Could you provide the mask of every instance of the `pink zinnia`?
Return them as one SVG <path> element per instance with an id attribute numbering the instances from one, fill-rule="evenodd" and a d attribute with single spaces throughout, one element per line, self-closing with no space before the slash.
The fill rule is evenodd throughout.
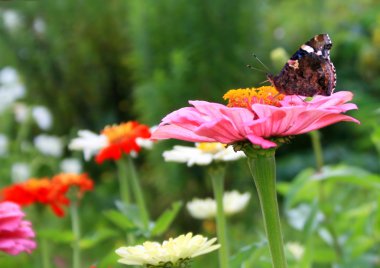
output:
<path id="1" fill-rule="evenodd" d="M 30 222 L 22 220 L 25 214 L 21 211 L 20 206 L 12 202 L 0 202 L 0 250 L 8 254 L 12 255 L 16 255 L 23 252 L 31 253 L 34 248 L 36 247 L 36 243 L 33 239 L 35 235 Z"/>
<path id="2" fill-rule="evenodd" d="M 330 96 L 315 96 L 311 101 L 303 100 L 305 97 L 279 95 L 273 87 L 260 87 L 262 88 L 231 90 L 224 97 L 229 100 L 228 106 L 204 101 L 192 101 L 188 102 L 194 107 L 185 107 L 171 113 L 164 118 L 158 128 L 152 135 L 152 139 L 166 139 L 171 138 L 194 142 L 219 142 L 227 144 L 248 140 L 253 144 L 258 145 L 265 149 L 278 146 L 273 140 L 279 137 L 291 136 L 306 133 L 341 121 L 360 122 L 354 118 L 341 113 L 357 108 L 356 104 L 348 103 L 354 95 L 350 92 L 344 91 L 335 93 Z"/>

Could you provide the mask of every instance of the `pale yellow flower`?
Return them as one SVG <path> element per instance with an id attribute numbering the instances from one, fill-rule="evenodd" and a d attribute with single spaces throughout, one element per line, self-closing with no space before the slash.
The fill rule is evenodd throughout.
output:
<path id="1" fill-rule="evenodd" d="M 142 265 L 161 266 L 167 264 L 172 264 L 174 268 L 180 265 L 180 264 L 200 255 L 206 254 L 219 248 L 220 244 L 214 244 L 217 238 L 208 239 L 208 238 L 198 235 L 193 236 L 192 232 L 185 235 L 181 235 L 176 238 L 170 238 L 162 243 L 146 241 L 141 245 L 118 248 L 115 252 L 121 257 L 117 262 L 128 265 Z"/>

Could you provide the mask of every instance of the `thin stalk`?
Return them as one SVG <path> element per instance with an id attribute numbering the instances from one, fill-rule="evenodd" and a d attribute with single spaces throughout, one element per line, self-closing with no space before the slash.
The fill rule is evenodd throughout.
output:
<path id="1" fill-rule="evenodd" d="M 336 257 L 338 262 L 340 262 L 342 258 L 343 252 L 342 248 L 339 242 L 337 233 L 334 226 L 331 222 L 330 213 L 323 208 L 326 201 L 325 191 L 324 190 L 324 185 L 325 183 L 323 179 L 318 185 L 318 195 L 319 203 L 321 204 L 321 208 L 325 215 L 325 219 L 324 222 L 327 228 L 331 235 L 334 249 Z M 321 172 L 324 163 L 323 158 L 323 153 L 321 144 L 320 133 L 319 131 L 313 131 L 309 133 L 311 137 L 313 149 L 316 160 L 317 172 Z"/>
<path id="2" fill-rule="evenodd" d="M 40 246 L 41 258 L 42 268 L 50 268 L 50 255 L 48 242 L 46 238 L 41 238 L 40 241 Z"/>
<path id="3" fill-rule="evenodd" d="M 128 181 L 128 174 L 126 162 L 121 159 L 118 161 L 116 161 L 118 177 L 119 180 L 120 196 L 121 199 L 124 204 L 129 204 L 131 200 L 130 195 L 130 191 Z"/>
<path id="4" fill-rule="evenodd" d="M 39 253 L 39 258 L 37 261 L 38 265 L 36 266 L 43 268 L 50 268 L 51 266 L 51 251 L 49 246 L 49 242 L 48 238 L 44 237 L 44 230 L 48 229 L 49 222 L 47 219 L 46 211 L 47 207 L 44 206 L 39 204 L 36 204 L 33 208 L 35 213 L 32 213 L 32 219 L 33 225 L 36 231 L 36 236 L 38 239 L 39 244 L 38 245 Z"/>
<path id="5" fill-rule="evenodd" d="M 133 161 L 129 155 L 128 159 L 127 164 L 128 162 L 128 168 L 130 172 L 130 176 L 132 187 L 133 193 L 136 200 L 137 205 L 139 209 L 143 225 L 145 229 L 148 229 L 150 220 L 149 217 L 148 211 L 146 205 L 141 187 Z"/>
<path id="6" fill-rule="evenodd" d="M 78 203 L 72 200 L 70 204 L 70 211 L 72 227 L 72 231 L 74 236 L 74 239 L 72 244 L 73 250 L 73 268 L 81 268 L 81 260 L 80 239 L 80 223 L 78 211 Z"/>
<path id="7" fill-rule="evenodd" d="M 214 197 L 216 201 L 217 209 L 216 221 L 217 225 L 217 233 L 218 241 L 221 246 L 218 252 L 219 262 L 219 267 L 224 268 L 229 268 L 229 252 L 227 236 L 226 225 L 226 221 L 223 204 L 224 186 L 224 178 L 225 168 L 221 166 L 217 167 L 211 168 L 209 170 L 209 174 L 211 178 L 212 182 Z"/>
<path id="8" fill-rule="evenodd" d="M 277 268 L 286 268 L 287 266 L 284 249 L 283 237 L 282 233 L 276 190 L 276 174 L 275 151 L 274 149 L 264 150 L 259 149 L 255 150 L 252 146 L 244 150 L 248 158 L 248 165 L 257 190 L 263 217 L 265 230 L 267 236 L 272 262 L 272 267 Z"/>
<path id="9" fill-rule="evenodd" d="M 313 131 L 309 133 L 311 137 L 313 150 L 314 152 L 316 163 L 316 168 L 317 172 L 321 172 L 323 165 L 324 160 L 323 159 L 323 155 L 321 143 L 320 138 L 320 132 L 318 131 Z"/>

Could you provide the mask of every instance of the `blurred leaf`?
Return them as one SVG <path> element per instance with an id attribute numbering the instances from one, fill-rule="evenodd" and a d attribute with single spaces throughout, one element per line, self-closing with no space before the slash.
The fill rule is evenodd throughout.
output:
<path id="1" fill-rule="evenodd" d="M 233 268 L 240 268 L 245 261 L 249 259 L 256 250 L 265 246 L 266 246 L 266 243 L 252 243 L 254 244 L 246 245 L 239 249 L 237 253 L 230 257 L 230 266 Z"/>
<path id="2" fill-rule="evenodd" d="M 119 259 L 119 257 L 115 252 L 115 248 L 107 253 L 107 255 L 103 256 L 99 256 L 99 261 L 96 266 L 98 268 L 104 268 L 115 267 L 119 267 L 114 264 L 116 264 L 118 259 Z"/>
<path id="3" fill-rule="evenodd" d="M 311 180 L 330 180 L 342 182 L 351 183 L 363 187 L 371 189 L 375 189 L 380 190 L 380 176 L 372 174 L 369 172 L 359 167 L 349 166 L 343 164 L 336 166 L 324 166 L 322 173 L 311 176 Z"/>
<path id="4" fill-rule="evenodd" d="M 112 237 L 118 236 L 119 233 L 115 231 L 110 229 L 105 229 L 104 227 L 97 230 L 96 231 L 93 236 L 89 237 L 82 238 L 80 244 L 82 249 L 88 249 L 98 245 L 105 240 Z"/>
<path id="5" fill-rule="evenodd" d="M 261 242 L 259 243 L 254 243 L 244 246 L 239 249 L 237 253 L 230 257 L 230 266 L 233 268 L 247 267 L 251 267 L 254 262 L 254 267 L 258 267 L 262 268 L 271 267 L 270 258 L 266 259 L 268 248 L 268 244 L 265 242 Z"/>
<path id="6" fill-rule="evenodd" d="M 70 231 L 64 231 L 56 229 L 45 229 L 43 230 L 39 230 L 38 235 L 39 237 L 44 238 L 45 238 L 50 241 L 58 243 L 69 243 L 73 241 L 74 237 L 73 233 Z"/>
<path id="7" fill-rule="evenodd" d="M 165 210 L 163 214 L 158 218 L 154 225 L 154 226 L 151 231 L 151 235 L 154 236 L 160 235 L 166 231 L 175 218 L 181 208 L 183 204 L 181 201 L 177 201 L 172 204 L 171 208 Z"/>
<path id="8" fill-rule="evenodd" d="M 105 217 L 117 226 L 123 230 L 127 230 L 132 229 L 136 227 L 135 223 L 128 218 L 127 216 L 120 212 L 115 210 L 108 210 L 104 212 Z"/>
<path id="9" fill-rule="evenodd" d="M 142 223 L 141 216 L 139 210 L 137 206 L 133 204 L 129 204 L 127 205 L 122 202 L 118 201 L 115 202 L 115 203 L 118 210 L 128 218 L 134 225 L 139 227 L 142 228 Z"/>

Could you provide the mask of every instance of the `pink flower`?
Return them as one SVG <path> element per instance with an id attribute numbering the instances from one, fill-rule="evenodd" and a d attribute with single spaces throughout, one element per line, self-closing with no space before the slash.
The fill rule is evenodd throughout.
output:
<path id="1" fill-rule="evenodd" d="M 24 251 L 30 254 L 35 247 L 36 247 L 36 243 L 33 239 L 35 235 L 31 227 L 31 223 L 28 221 L 23 221 L 22 219 L 25 214 L 21 211 L 20 206 L 12 202 L 0 202 L 0 250 L 11 255 L 16 255 Z"/>
<path id="2" fill-rule="evenodd" d="M 235 94 L 230 102 L 238 103 L 240 107 L 232 107 L 204 101 L 192 101 L 188 102 L 194 107 L 185 107 L 171 113 L 164 118 L 158 128 L 152 135 L 152 139 L 166 139 L 171 138 L 193 142 L 218 142 L 229 144 L 248 139 L 252 143 L 258 145 L 265 149 L 278 146 L 271 138 L 297 135 L 316 130 L 341 121 L 360 122 L 354 118 L 341 113 L 357 108 L 356 104 L 348 103 L 354 95 L 350 92 L 344 91 L 335 93 L 330 96 L 316 96 L 310 101 L 305 101 L 299 96 L 282 96 L 274 101 L 273 97 L 263 100 L 263 93 L 257 94 L 262 88 L 257 88 L 247 97 L 246 90 L 235 90 L 244 92 L 244 98 Z M 261 87 L 268 91 L 269 87 Z"/>

